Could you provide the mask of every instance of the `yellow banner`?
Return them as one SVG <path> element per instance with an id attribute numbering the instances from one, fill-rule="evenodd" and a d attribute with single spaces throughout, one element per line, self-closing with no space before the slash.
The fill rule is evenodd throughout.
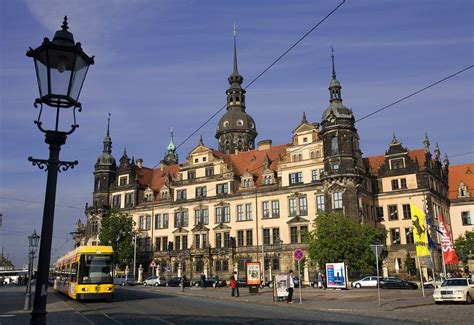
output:
<path id="1" fill-rule="evenodd" d="M 428 241 L 426 227 L 426 218 L 424 214 L 414 205 L 410 203 L 411 217 L 413 229 L 414 240 L 416 247 L 417 256 L 429 256 L 430 254 L 428 246 Z"/>

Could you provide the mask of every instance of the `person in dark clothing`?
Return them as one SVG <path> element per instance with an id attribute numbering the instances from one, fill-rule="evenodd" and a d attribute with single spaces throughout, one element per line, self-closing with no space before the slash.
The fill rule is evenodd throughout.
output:
<path id="1" fill-rule="evenodd" d="M 293 276 L 293 270 L 290 270 L 288 275 L 287 278 L 287 290 L 288 292 L 287 303 L 293 303 L 292 300 L 294 288 L 295 286 Z"/>
<path id="2" fill-rule="evenodd" d="M 237 272 L 235 270 L 233 273 L 233 277 L 235 281 L 236 297 L 239 297 L 240 296 L 239 291 L 238 276 Z"/>
<path id="3" fill-rule="evenodd" d="M 200 284 L 201 288 L 205 288 L 205 275 L 203 274 L 201 274 L 200 279 Z"/>

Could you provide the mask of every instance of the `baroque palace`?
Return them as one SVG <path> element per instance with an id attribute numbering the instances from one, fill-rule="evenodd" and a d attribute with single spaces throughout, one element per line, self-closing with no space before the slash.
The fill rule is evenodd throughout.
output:
<path id="1" fill-rule="evenodd" d="M 332 54 L 332 76 L 329 87 L 329 107 L 323 112 L 321 122 L 309 122 L 304 113 L 300 124 L 294 130 L 290 144 L 273 145 L 271 140 L 254 141 L 258 135 L 255 120 L 247 113 L 243 79 L 238 70 L 235 37 L 233 71 L 228 78 L 227 110 L 218 123 L 215 137 L 218 141 L 218 150 L 212 149 L 201 140 L 180 164 L 172 134 L 166 153 L 158 168 L 146 168 L 141 159 L 130 159 L 125 151 L 117 164 L 112 154 L 112 142 L 108 126 L 103 143 L 103 153 L 98 157 L 94 172 L 93 204 L 86 207 L 87 222 L 85 244 L 97 245 L 101 218 L 106 209 L 116 208 L 133 218 L 139 231 L 137 261 L 150 274 L 149 265 L 154 260 L 160 275 L 168 276 L 185 275 L 189 278 L 198 278 L 200 274 L 226 276 L 236 269 L 242 272 L 246 261 L 259 261 L 265 263 L 265 278 L 294 268 L 293 249 L 306 247 L 302 240 L 302 233 L 312 230 L 312 222 L 320 212 L 344 213 L 360 222 L 386 228 L 388 232 L 387 246 L 389 254 L 384 264 L 384 271 L 392 273 L 404 270 L 407 252 L 415 256 L 409 203 L 413 203 L 431 215 L 436 223 L 438 213 L 442 214 L 450 228 L 448 186 L 449 162 L 447 156 L 442 160 L 438 144 L 431 154 L 429 138 L 425 136 L 421 149 L 407 150 L 394 135 L 384 155 L 363 158 L 353 112 L 343 104 L 340 83 L 337 79 Z M 303 268 L 304 281 L 308 281 L 316 269 L 308 259 Z M 472 189 L 473 183 L 461 193 L 467 197 Z M 439 261 L 439 251 L 434 251 L 434 258 Z M 440 242 L 436 233 L 431 233 L 434 240 Z M 456 180 L 462 183 L 463 173 Z M 436 269 L 440 269 L 440 262 L 435 262 Z"/>

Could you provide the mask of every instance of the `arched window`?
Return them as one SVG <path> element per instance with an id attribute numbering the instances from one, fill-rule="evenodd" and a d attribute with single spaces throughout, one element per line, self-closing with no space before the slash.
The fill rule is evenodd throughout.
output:
<path id="1" fill-rule="evenodd" d="M 300 153 L 298 156 L 298 160 L 301 161 L 303 158 L 302 154 Z"/>
<path id="2" fill-rule="evenodd" d="M 338 154 L 339 151 L 338 146 L 338 140 L 337 136 L 333 136 L 335 137 L 332 137 L 331 142 L 331 151 L 333 155 Z"/>

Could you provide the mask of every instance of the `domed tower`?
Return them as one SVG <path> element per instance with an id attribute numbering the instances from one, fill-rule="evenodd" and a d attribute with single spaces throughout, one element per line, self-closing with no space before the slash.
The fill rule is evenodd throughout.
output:
<path id="1" fill-rule="evenodd" d="M 162 163 L 169 166 L 172 165 L 178 164 L 178 155 L 176 151 L 176 147 L 173 140 L 173 128 L 171 128 L 170 133 L 170 142 L 167 148 L 166 154 L 161 162 Z"/>
<path id="2" fill-rule="evenodd" d="M 110 127 L 110 113 L 109 115 L 106 135 L 103 141 L 103 153 L 99 156 L 95 165 L 94 175 L 95 181 L 94 181 L 93 204 L 95 208 L 105 207 L 110 206 L 109 197 L 111 186 L 115 182 L 117 168 L 115 159 L 112 155 L 112 142 L 109 129 Z"/>
<path id="3" fill-rule="evenodd" d="M 217 127 L 216 138 L 218 139 L 219 151 L 229 154 L 238 151 L 246 151 L 255 149 L 255 140 L 257 134 L 255 123 L 252 117 L 245 112 L 245 95 L 246 91 L 241 87 L 244 78 L 238 73 L 236 42 L 236 30 L 234 24 L 233 36 L 234 34 L 234 56 L 233 71 L 228 79 L 230 86 L 226 92 L 227 98 L 227 111 L 220 120 Z"/>
<path id="4" fill-rule="evenodd" d="M 340 212 L 355 218 L 359 217 L 359 192 L 364 173 L 364 167 L 362 159 L 362 153 L 359 147 L 359 137 L 355 125 L 355 120 L 352 111 L 342 103 L 341 86 L 340 82 L 336 79 L 336 75 L 334 61 L 334 54 L 332 50 L 332 78 L 329 86 L 330 96 L 330 105 L 323 113 L 320 133 L 323 139 L 324 161 L 324 167 L 325 171 L 323 179 L 327 195 L 328 209 L 334 212 Z"/>

